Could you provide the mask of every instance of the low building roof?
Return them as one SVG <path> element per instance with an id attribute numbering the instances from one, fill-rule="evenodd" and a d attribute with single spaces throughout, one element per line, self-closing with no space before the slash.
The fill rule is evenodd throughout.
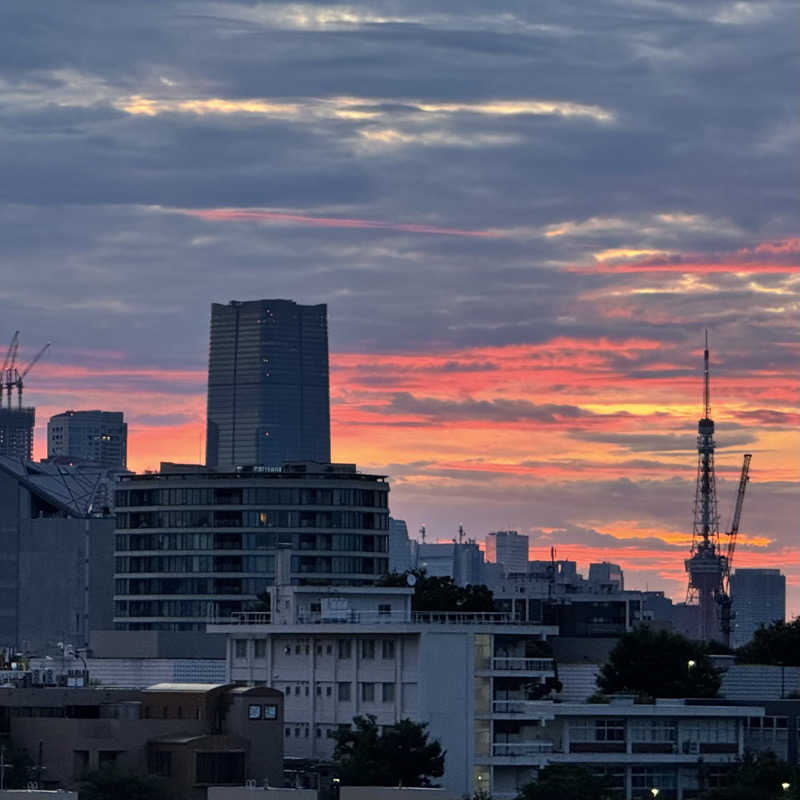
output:
<path id="1" fill-rule="evenodd" d="M 142 691 L 146 693 L 169 692 L 206 693 L 216 690 L 223 689 L 230 684 L 194 683 L 159 683 L 148 687 Z"/>

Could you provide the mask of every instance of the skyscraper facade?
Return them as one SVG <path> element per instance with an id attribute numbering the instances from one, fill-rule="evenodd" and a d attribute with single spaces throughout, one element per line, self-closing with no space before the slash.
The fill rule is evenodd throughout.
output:
<path id="1" fill-rule="evenodd" d="M 209 355 L 206 464 L 212 468 L 231 469 L 241 466 L 278 467 L 288 461 L 330 462 L 329 378 L 326 305 L 304 306 L 288 300 L 259 300 L 212 305 Z"/>
<path id="2" fill-rule="evenodd" d="M 731 591 L 734 615 L 733 646 L 738 647 L 750 641 L 758 628 L 763 625 L 768 627 L 772 622 L 785 620 L 785 608 L 786 578 L 778 569 L 760 568 L 740 568 L 735 570 L 731 578 Z"/>
<path id="3" fill-rule="evenodd" d="M 107 469 L 125 469 L 127 457 L 127 425 L 122 412 L 107 412 L 98 410 L 76 411 L 71 410 L 51 417 L 48 423 L 48 459 L 64 457 L 97 464 Z"/>
<path id="4" fill-rule="evenodd" d="M 520 534 L 516 531 L 500 531 L 489 533 L 485 540 L 485 556 L 487 562 L 501 564 L 505 574 L 518 573 L 526 573 L 528 568 L 529 536 Z"/>

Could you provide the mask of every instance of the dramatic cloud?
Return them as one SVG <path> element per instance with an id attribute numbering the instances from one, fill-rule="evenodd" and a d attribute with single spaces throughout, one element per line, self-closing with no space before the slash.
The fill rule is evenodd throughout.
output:
<path id="1" fill-rule="evenodd" d="M 26 379 L 26 399 L 37 406 L 37 454 L 42 456 L 47 416 L 69 407 L 124 410 L 130 424 L 130 460 L 136 470 L 203 458 L 209 302 L 283 296 L 329 307 L 334 457 L 392 476 L 391 512 L 448 539 L 461 521 L 477 539 L 495 527 L 530 531 L 540 558 L 556 545 L 560 556 L 620 561 L 630 584 L 667 589 L 678 597 L 685 586 L 682 559 L 691 525 L 704 328 L 711 338 L 712 410 L 717 426 L 721 508 L 730 509 L 743 451 L 754 454 L 739 563 L 780 567 L 789 572 L 792 608 L 798 611 L 797 476 L 798 276 L 796 10 L 791 2 L 645 2 L 623 6 L 616 0 L 523 4 L 376 2 L 365 4 L 168 0 L 164 2 L 39 4 L 10 0 L 0 30 L 0 260 L 6 341 L 20 328 L 25 360 L 48 340 L 52 348 Z"/>

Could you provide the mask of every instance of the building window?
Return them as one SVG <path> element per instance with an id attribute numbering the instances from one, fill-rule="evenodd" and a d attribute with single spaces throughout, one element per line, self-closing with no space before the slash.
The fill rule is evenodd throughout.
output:
<path id="1" fill-rule="evenodd" d="M 330 643 L 326 645 L 326 653 L 327 655 L 331 655 L 332 653 L 332 646 Z"/>
<path id="2" fill-rule="evenodd" d="M 370 682 L 366 682 L 361 684 L 361 700 L 364 702 L 374 702 L 375 698 L 375 684 Z"/>
<path id="3" fill-rule="evenodd" d="M 379 616 L 391 616 L 391 604 L 378 604 L 378 612 Z"/>
<path id="4" fill-rule="evenodd" d="M 277 719 L 278 715 L 278 706 L 273 704 L 268 704 L 263 706 L 263 719 L 268 720 L 273 720 Z"/>
<path id="5" fill-rule="evenodd" d="M 332 695 L 332 688 L 331 686 L 327 686 L 326 689 L 326 696 L 329 697 Z"/>
<path id="6" fill-rule="evenodd" d="M 266 639 L 256 639 L 254 642 L 254 658 L 259 659 L 265 658 L 266 654 Z"/>
<path id="7" fill-rule="evenodd" d="M 362 659 L 375 659 L 375 640 L 365 640 L 367 639 L 361 641 L 361 655 Z"/>
<path id="8" fill-rule="evenodd" d="M 243 639 L 235 639 L 234 642 L 234 654 L 236 658 L 247 658 L 247 640 Z"/>
<path id="9" fill-rule="evenodd" d="M 286 738 L 290 738 L 291 736 L 291 728 L 287 727 L 285 729 L 285 736 Z"/>
<path id="10" fill-rule="evenodd" d="M 320 685 L 316 685 L 315 689 L 315 693 L 317 697 L 321 696 L 322 692 L 322 688 Z"/>
<path id="11" fill-rule="evenodd" d="M 248 720 L 260 720 L 262 717 L 262 710 L 261 705 L 257 704 L 250 704 L 248 707 Z"/>
<path id="12" fill-rule="evenodd" d="M 342 639 L 338 641 L 338 658 L 343 660 L 351 658 L 351 640 Z"/>
<path id="13" fill-rule="evenodd" d="M 394 702 L 395 698 L 395 685 L 392 683 L 382 683 L 382 702 L 387 703 Z"/>
<path id="14" fill-rule="evenodd" d="M 338 701 L 349 702 L 351 699 L 351 684 L 348 682 L 338 682 Z"/>
<path id="15" fill-rule="evenodd" d="M 382 655 L 383 659 L 388 660 L 394 659 L 395 655 L 395 641 L 386 639 L 382 643 Z"/>

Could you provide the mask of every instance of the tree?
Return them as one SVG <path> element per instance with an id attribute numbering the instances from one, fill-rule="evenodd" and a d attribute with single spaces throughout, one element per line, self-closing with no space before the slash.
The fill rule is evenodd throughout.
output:
<path id="1" fill-rule="evenodd" d="M 756 754 L 747 754 L 730 773 L 724 786 L 707 790 L 700 795 L 701 800 L 760 800 L 800 800 L 800 769 L 777 758 L 774 752 L 769 751 Z M 786 790 L 782 788 L 783 783 L 789 784 Z"/>
<path id="2" fill-rule="evenodd" d="M 163 779 L 149 776 L 141 777 L 137 775 L 121 772 L 113 768 L 104 768 L 88 773 L 80 788 L 80 800 L 172 800 L 172 795 Z"/>
<path id="3" fill-rule="evenodd" d="M 380 732 L 374 715 L 354 717 L 354 727 L 338 731 L 335 735 L 336 743 L 333 758 L 340 779 L 343 785 L 416 787 L 429 785 L 430 778 L 442 776 L 444 769 L 444 753 L 438 741 L 428 741 L 427 725 L 404 719 Z"/>
<path id="4" fill-rule="evenodd" d="M 721 684 L 720 672 L 713 667 L 704 645 L 693 642 L 680 635 L 666 631 L 654 631 L 647 626 L 641 626 L 622 636 L 609 655 L 609 660 L 602 668 L 597 680 L 598 687 L 605 693 L 630 693 L 654 698 L 703 697 L 715 697 Z"/>
<path id="5" fill-rule="evenodd" d="M 451 577 L 428 576 L 423 568 L 399 573 L 395 572 L 385 575 L 378 581 L 378 585 L 387 586 L 408 586 L 409 575 L 414 577 L 414 594 L 412 598 L 412 610 L 416 612 L 495 612 L 493 593 L 484 585 L 469 585 L 465 587 L 458 586 Z"/>
<path id="6" fill-rule="evenodd" d="M 539 771 L 537 780 L 524 786 L 516 800 L 606 800 L 611 797 L 610 782 L 605 778 L 596 776 L 589 770 L 578 765 L 566 764 L 555 764 L 546 766 Z"/>
<path id="7" fill-rule="evenodd" d="M 740 663 L 751 663 L 793 666 L 800 666 L 800 616 L 790 622 L 777 621 L 767 627 L 761 627 L 756 631 L 752 640 L 736 651 L 737 659 Z"/>

